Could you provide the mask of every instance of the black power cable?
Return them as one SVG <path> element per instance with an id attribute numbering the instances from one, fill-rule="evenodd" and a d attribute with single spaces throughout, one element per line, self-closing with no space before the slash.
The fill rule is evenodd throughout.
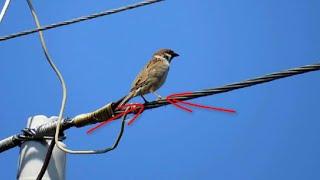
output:
<path id="1" fill-rule="evenodd" d="M 194 91 L 191 95 L 183 96 L 176 97 L 176 99 L 183 101 L 216 94 L 223 93 L 231 91 L 238 89 L 265 83 L 279 79 L 287 77 L 320 70 L 320 63 L 315 63 L 317 64 L 308 65 L 269 74 L 259 77 L 246 80 L 226 85 L 219 87 L 206 89 L 198 91 Z M 19 138 L 21 134 L 17 134 L 6 138 L 0 141 L 0 153 L 17 146 L 23 142 L 29 140 L 34 140 L 31 136 L 29 139 Z M 39 136 L 48 134 L 53 133 L 57 124 L 56 122 L 38 126 L 35 132 L 35 136 L 39 137 Z M 150 109 L 157 108 L 163 106 L 171 104 L 165 100 L 157 100 L 159 101 L 154 101 L 144 104 L 145 110 Z M 62 130 L 66 130 L 72 127 L 76 127 L 71 118 L 71 119 L 66 120 L 62 123 L 61 128 Z M 116 101 L 113 106 L 115 108 L 120 101 Z M 116 111 L 115 114 L 121 113 L 121 111 Z M 90 123 L 86 125 L 91 125 Z"/>

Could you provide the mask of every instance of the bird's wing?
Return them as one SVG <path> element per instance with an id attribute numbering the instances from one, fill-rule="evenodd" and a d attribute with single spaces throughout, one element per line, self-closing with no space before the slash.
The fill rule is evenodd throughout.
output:
<path id="1" fill-rule="evenodd" d="M 162 62 L 162 60 L 160 59 L 155 58 L 155 59 L 150 60 L 140 72 L 136 78 L 133 82 L 131 87 L 131 91 L 137 90 L 139 88 L 145 84 L 149 78 L 150 74 L 151 74 L 151 70 L 155 67 L 161 64 Z"/>

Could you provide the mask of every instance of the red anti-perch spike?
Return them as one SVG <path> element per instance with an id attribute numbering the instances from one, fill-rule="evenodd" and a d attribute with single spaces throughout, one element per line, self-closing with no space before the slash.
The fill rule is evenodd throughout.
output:
<path id="1" fill-rule="evenodd" d="M 166 99 L 168 102 L 179 108 L 183 110 L 185 110 L 189 112 L 192 112 L 192 110 L 183 106 L 178 104 L 178 103 L 185 104 L 187 105 L 196 107 L 206 109 L 220 111 L 230 113 L 235 113 L 236 111 L 231 109 L 227 109 L 218 107 L 208 106 L 194 103 L 188 102 L 183 101 L 176 99 L 178 97 L 190 95 L 193 93 L 191 92 L 186 92 L 182 93 L 178 93 L 169 95 Z"/>
<path id="2" fill-rule="evenodd" d="M 123 112 L 101 123 L 94 127 L 89 129 L 87 132 L 87 134 L 91 134 L 94 131 L 103 126 L 104 126 L 112 121 L 132 112 L 134 112 L 138 110 L 138 112 L 128 123 L 128 125 L 132 124 L 140 115 L 143 111 L 144 109 L 144 105 L 140 103 L 135 103 L 131 104 L 126 104 L 120 107 L 116 107 L 118 108 L 116 109 L 127 110 Z M 126 108 L 129 107 L 129 109 Z"/>
<path id="3" fill-rule="evenodd" d="M 191 109 L 181 105 L 182 104 L 183 104 L 195 107 L 206 109 L 218 111 L 230 113 L 235 113 L 236 111 L 231 109 L 227 109 L 223 108 L 210 106 L 204 105 L 188 102 L 182 101 L 176 98 L 183 96 L 191 95 L 193 93 L 191 92 L 185 92 L 183 93 L 178 93 L 169 95 L 166 99 L 169 103 L 179 108 L 188 112 L 193 112 Z M 143 104 L 139 103 L 133 103 L 129 104 L 126 104 L 116 108 L 117 109 L 124 110 L 123 112 L 103 122 L 92 128 L 87 131 L 87 134 L 90 134 L 97 129 L 103 126 L 112 121 L 132 112 L 137 112 L 132 119 L 128 121 L 128 125 L 130 125 L 141 115 L 145 108 Z"/>

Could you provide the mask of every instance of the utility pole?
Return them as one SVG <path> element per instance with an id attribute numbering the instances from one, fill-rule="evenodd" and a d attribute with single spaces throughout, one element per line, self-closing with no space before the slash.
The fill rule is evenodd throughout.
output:
<path id="1" fill-rule="evenodd" d="M 26 141 L 21 144 L 17 178 L 19 180 L 35 180 L 39 173 L 42 166 L 51 140 L 43 140 L 41 141 Z M 64 180 L 65 178 L 66 153 L 62 151 L 55 146 L 47 169 L 43 177 L 43 180 Z M 52 117 L 48 118 L 42 115 L 37 115 L 28 119 L 27 128 L 34 128 L 38 126 L 52 121 L 57 120 L 57 117 Z"/>

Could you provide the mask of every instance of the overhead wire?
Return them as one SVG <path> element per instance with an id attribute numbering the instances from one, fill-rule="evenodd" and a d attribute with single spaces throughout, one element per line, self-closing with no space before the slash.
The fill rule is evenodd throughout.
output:
<path id="1" fill-rule="evenodd" d="M 229 84 L 223 86 L 195 91 L 184 96 L 174 97 L 178 100 L 182 101 L 223 93 L 239 89 L 256 85 L 288 77 L 310 72 L 320 70 L 320 63 L 314 63 L 316 64 L 307 65 L 303 66 L 276 72 L 262 76 L 241 81 Z M 75 120 L 79 115 L 75 117 L 65 119 L 62 124 L 61 129 L 64 131 L 72 127 L 76 127 L 78 128 L 90 125 L 108 120 L 108 116 L 100 115 L 110 111 L 114 111 L 113 116 L 124 112 L 115 110 L 119 101 L 116 101 L 109 106 L 104 106 L 97 111 L 90 113 L 85 113 L 88 114 L 96 113 L 97 115 L 92 116 L 87 114 L 87 117 L 91 118 L 86 123 L 79 126 L 75 123 Z M 29 140 L 33 140 L 32 136 L 26 139 L 20 138 L 22 134 L 17 134 L 6 138 L 0 141 L 0 153 L 9 149 L 15 147 L 25 141 Z M 51 133 L 55 131 L 58 122 L 50 122 L 48 123 L 37 127 L 33 130 L 35 131 L 34 136 L 38 138 Z M 145 110 L 147 110 L 164 106 L 171 104 L 165 100 L 158 100 L 143 104 Z M 100 121 L 96 121 L 96 117 L 107 117 Z M 109 111 L 104 109 L 109 108 Z M 112 115 L 109 116 L 112 117 Z"/>
<path id="2" fill-rule="evenodd" d="M 0 41 L 3 41 L 27 35 L 41 31 L 43 31 L 55 28 L 72 24 L 93 19 L 100 17 L 117 13 L 136 8 L 148 5 L 159 2 L 163 1 L 165 0 L 146 0 L 148 1 L 144 1 L 130 5 L 125 6 L 118 8 L 113 9 L 104 11 L 97 13 L 72 19 L 61 22 L 56 23 L 44 26 L 34 29 L 27 30 L 15 33 L 1 37 L 0 36 Z"/>

